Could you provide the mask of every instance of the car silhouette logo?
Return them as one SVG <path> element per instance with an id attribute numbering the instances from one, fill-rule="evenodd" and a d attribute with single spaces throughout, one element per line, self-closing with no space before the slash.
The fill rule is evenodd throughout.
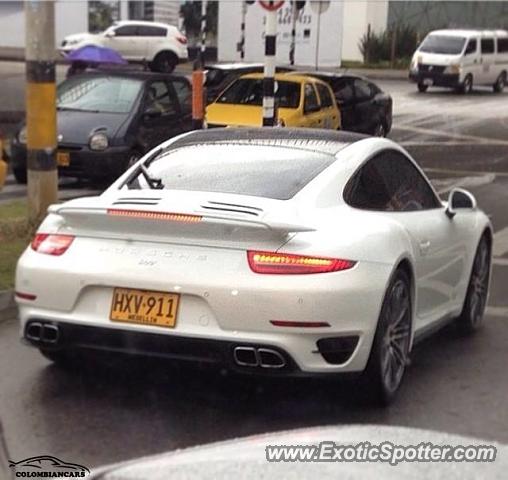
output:
<path id="1" fill-rule="evenodd" d="M 66 462 L 52 456 L 44 455 L 27 458 L 18 462 L 9 461 L 9 466 L 17 473 L 30 473 L 30 477 L 37 478 L 48 478 L 47 472 L 56 473 L 57 478 L 61 476 L 70 477 L 78 477 L 83 478 L 89 475 L 90 471 L 87 467 L 77 464 Z M 58 473 L 62 473 L 64 472 L 69 472 L 65 475 L 58 475 Z"/>

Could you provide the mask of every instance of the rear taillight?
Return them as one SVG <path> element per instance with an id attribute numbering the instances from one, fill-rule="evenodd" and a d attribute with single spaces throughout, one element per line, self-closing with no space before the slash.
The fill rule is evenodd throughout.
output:
<path id="1" fill-rule="evenodd" d="M 187 38 L 185 36 L 181 35 L 177 35 L 176 38 L 177 41 L 182 44 L 185 45 L 187 44 Z"/>
<path id="2" fill-rule="evenodd" d="M 357 262 L 348 260 L 309 256 L 259 251 L 247 251 L 249 265 L 252 271 L 256 273 L 267 274 L 302 274 L 325 273 L 351 269 Z"/>
<path id="3" fill-rule="evenodd" d="M 31 246 L 33 250 L 39 253 L 47 254 L 57 256 L 59 256 L 66 252 L 66 251 L 72 243 L 75 237 L 71 235 L 37 233 L 32 241 Z"/>

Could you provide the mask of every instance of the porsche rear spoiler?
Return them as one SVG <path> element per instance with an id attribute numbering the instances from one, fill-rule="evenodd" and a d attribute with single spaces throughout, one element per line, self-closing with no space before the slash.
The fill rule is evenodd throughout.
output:
<path id="1" fill-rule="evenodd" d="M 246 216 L 220 214 L 200 211 L 196 212 L 175 211 L 171 212 L 159 210 L 109 208 L 90 208 L 64 205 L 49 206 L 48 212 L 60 215 L 75 224 L 80 221 L 87 223 L 93 222 L 94 218 L 107 216 L 109 218 L 137 219 L 146 221 L 167 222 L 174 224 L 194 224 L 240 227 L 266 230 L 281 234 L 316 231 L 314 227 L 303 224 L 292 218 L 280 218 L 279 216 L 267 214 L 261 218 L 250 218 Z"/>

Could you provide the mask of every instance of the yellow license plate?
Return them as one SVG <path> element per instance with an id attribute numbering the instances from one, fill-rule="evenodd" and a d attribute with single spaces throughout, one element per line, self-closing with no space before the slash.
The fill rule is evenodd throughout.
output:
<path id="1" fill-rule="evenodd" d="M 110 320 L 115 321 L 158 326 L 170 328 L 175 327 L 179 301 L 179 295 L 177 294 L 154 291 L 118 288 L 114 288 L 110 313 Z"/>
<path id="2" fill-rule="evenodd" d="M 57 165 L 62 167 L 66 167 L 70 165 L 70 154 L 67 152 L 57 151 Z"/>

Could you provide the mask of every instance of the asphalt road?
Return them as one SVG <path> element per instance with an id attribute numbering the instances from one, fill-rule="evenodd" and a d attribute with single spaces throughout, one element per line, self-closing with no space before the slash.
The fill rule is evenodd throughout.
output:
<path id="1" fill-rule="evenodd" d="M 442 195 L 455 186 L 465 186 L 475 194 L 481 207 L 491 216 L 496 234 L 492 291 L 484 328 L 471 338 L 459 337 L 453 328 L 447 328 L 423 343 L 414 351 L 406 379 L 396 403 L 384 411 L 356 404 L 344 391 L 349 385 L 311 381 L 270 381 L 175 370 L 163 362 L 119 361 L 112 365 L 90 366 L 82 371 L 64 372 L 53 366 L 35 351 L 18 343 L 17 322 L 13 318 L 0 323 L 0 379 L 0 411 L 12 459 L 18 459 L 46 453 L 92 467 L 98 465 L 178 448 L 250 434 L 314 425 L 360 423 L 412 426 L 486 438 L 508 443 L 508 408 L 508 377 L 506 373 L 508 354 L 508 296 L 506 292 L 508 271 L 508 94 L 494 95 L 486 91 L 463 97 L 443 91 L 417 94 L 413 85 L 398 81 L 378 82 L 393 95 L 395 104 L 394 128 L 390 136 L 404 145 L 423 166 Z M 11 183 L 0 196 L 16 197 L 18 187 Z M 74 184 L 71 194 L 83 194 Z"/>

